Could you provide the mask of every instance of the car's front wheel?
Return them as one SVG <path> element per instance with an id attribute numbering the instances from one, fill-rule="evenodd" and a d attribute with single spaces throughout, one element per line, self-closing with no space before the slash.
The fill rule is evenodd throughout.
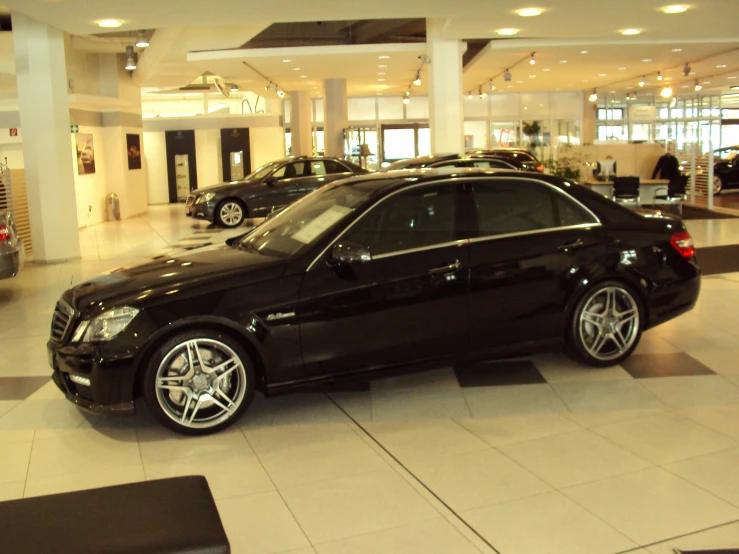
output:
<path id="1" fill-rule="evenodd" d="M 226 200 L 217 207 L 216 214 L 217 223 L 225 227 L 232 228 L 240 226 L 243 223 L 246 216 L 246 210 L 243 204 L 236 200 Z"/>
<path id="2" fill-rule="evenodd" d="M 621 283 L 614 281 L 609 281 L 597 285 L 580 299 L 574 311 L 571 321 L 569 337 L 571 352 L 578 358 L 588 364 L 598 367 L 605 367 L 619 364 L 631 354 L 637 346 L 642 332 L 643 311 L 637 295 Z"/>
<path id="3" fill-rule="evenodd" d="M 144 378 L 144 395 L 147 406 L 156 418 L 164 425 L 180 433 L 191 435 L 203 435 L 217 432 L 233 424 L 246 410 L 253 399 L 255 382 L 253 364 L 248 354 L 239 343 L 226 334 L 204 329 L 180 333 L 163 343 L 149 360 Z"/>
<path id="4" fill-rule="evenodd" d="M 713 179 L 713 194 L 716 195 L 720 194 L 722 190 L 724 185 L 723 181 L 721 177 L 717 175 L 715 175 Z"/>

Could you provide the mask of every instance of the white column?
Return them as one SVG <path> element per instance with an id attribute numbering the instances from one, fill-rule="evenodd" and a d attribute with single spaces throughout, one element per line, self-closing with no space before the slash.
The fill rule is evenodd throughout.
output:
<path id="1" fill-rule="evenodd" d="M 12 17 L 18 93 L 23 142 L 24 163 L 34 254 L 34 260 L 48 263 L 80 258 L 80 251 L 74 178 L 74 157 L 71 146 L 64 36 L 61 30 L 48 26 L 14 11 Z"/>
<path id="2" fill-rule="evenodd" d="M 310 94 L 304 91 L 289 92 L 290 101 L 291 115 L 290 126 L 292 150 L 292 156 L 311 156 L 313 153 L 313 142 L 311 122 L 312 120 L 312 108 Z"/>
<path id="3" fill-rule="evenodd" d="M 463 70 L 462 56 L 465 50 L 464 44 L 458 40 L 448 40 L 441 38 L 446 20 L 434 19 L 426 19 L 427 31 L 428 56 L 430 60 L 429 71 L 429 115 L 431 139 L 431 149 L 433 154 L 464 153 L 464 123 L 462 74 Z"/>
<path id="4" fill-rule="evenodd" d="M 345 79 L 328 79 L 324 81 L 324 136 L 325 152 L 326 156 L 330 156 L 344 158 L 345 152 L 344 129 L 348 128 L 347 84 Z"/>
<path id="5" fill-rule="evenodd" d="M 587 94 L 583 92 L 583 109 L 582 140 L 582 144 L 593 144 L 597 137 L 597 104 L 590 101 Z"/>

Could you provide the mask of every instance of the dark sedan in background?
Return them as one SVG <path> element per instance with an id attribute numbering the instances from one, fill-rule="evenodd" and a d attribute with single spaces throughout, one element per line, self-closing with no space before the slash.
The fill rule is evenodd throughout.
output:
<path id="1" fill-rule="evenodd" d="M 10 278 L 16 276 L 23 267 L 25 259 L 25 251 L 23 242 L 18 235 L 14 221 L 9 211 L 0 211 L 0 279 Z"/>
<path id="2" fill-rule="evenodd" d="M 199 189 L 195 190 L 186 200 L 186 213 L 198 219 L 204 219 L 221 226 L 230 228 L 240 226 L 245 219 L 263 217 L 288 205 L 323 185 L 342 178 L 368 173 L 368 171 L 350 162 L 334 158 L 316 157 L 294 157 L 272 162 L 256 170 L 242 180 Z"/>
<path id="3" fill-rule="evenodd" d="M 152 259 L 146 263 L 119 269 L 66 291 L 56 306 L 48 349 L 54 380 L 70 401 L 96 412 L 132 412 L 134 399 L 141 395 L 159 422 L 185 434 L 207 434 L 228 427 L 245 412 L 257 389 L 268 395 L 347 378 L 360 379 L 421 367 L 430 368 L 565 347 L 572 356 L 592 366 L 617 365 L 635 350 L 642 332 L 693 308 L 700 290 L 700 275 L 691 238 L 681 220 L 655 214 L 646 218 L 564 178 L 515 171 L 446 169 L 361 175 L 321 187 L 250 231 L 225 243 Z"/>
<path id="4" fill-rule="evenodd" d="M 498 169 L 516 169 L 522 171 L 543 172 L 543 165 L 531 154 L 523 150 L 500 149 L 498 150 L 478 150 L 470 152 L 463 156 L 456 154 L 431 155 L 395 161 L 384 168 L 380 171 L 394 171 L 406 169 L 413 169 L 447 167 L 472 167 Z M 473 160 L 487 160 L 476 164 Z"/>

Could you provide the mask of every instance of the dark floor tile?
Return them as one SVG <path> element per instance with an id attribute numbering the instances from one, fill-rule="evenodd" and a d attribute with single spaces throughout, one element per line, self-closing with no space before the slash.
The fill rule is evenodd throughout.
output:
<path id="1" fill-rule="evenodd" d="M 529 361 L 504 361 L 500 362 L 478 362 L 456 366 L 454 370 L 461 387 L 501 386 L 546 383 L 544 378 L 533 363 Z"/>
<path id="2" fill-rule="evenodd" d="M 49 377 L 0 377 L 0 400 L 24 400 L 50 381 Z"/>
<path id="3" fill-rule="evenodd" d="M 635 378 L 650 378 L 680 376 L 715 375 L 716 373 L 693 358 L 683 353 L 673 353 L 669 354 L 643 354 L 633 355 L 621 363 L 622 367 Z"/>
<path id="4" fill-rule="evenodd" d="M 689 206 L 683 206 L 682 219 L 687 220 L 696 220 L 719 219 L 732 219 L 737 218 L 737 216 L 708 210 L 701 208 Z"/>
<path id="5" fill-rule="evenodd" d="M 739 245 L 725 245 L 727 246 L 705 247 L 696 250 L 696 257 L 704 275 L 714 275 L 718 274 L 739 272 Z"/>
<path id="6" fill-rule="evenodd" d="M 369 381 L 348 381 L 346 382 L 339 382 L 322 384 L 316 389 L 328 393 L 335 392 L 368 392 L 372 389 Z"/>

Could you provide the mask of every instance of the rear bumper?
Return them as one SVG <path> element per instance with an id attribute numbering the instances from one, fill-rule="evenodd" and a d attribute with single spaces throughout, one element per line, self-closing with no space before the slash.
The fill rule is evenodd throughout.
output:
<path id="1" fill-rule="evenodd" d="M 695 307 L 700 293 L 701 283 L 700 269 L 696 267 L 697 273 L 694 277 L 677 281 L 668 285 L 660 287 L 653 295 L 651 301 L 648 329 L 654 327 L 679 316 L 691 310 Z"/>
<path id="2" fill-rule="evenodd" d="M 18 275 L 22 268 L 24 260 L 23 251 L 20 249 L 4 249 L 4 247 L 0 247 L 0 279 L 12 278 Z"/>

